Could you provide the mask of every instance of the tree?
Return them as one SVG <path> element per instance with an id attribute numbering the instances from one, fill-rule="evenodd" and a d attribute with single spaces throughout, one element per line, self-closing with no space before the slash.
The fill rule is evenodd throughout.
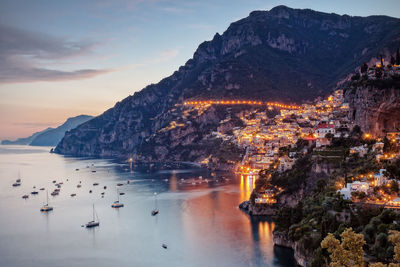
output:
<path id="1" fill-rule="evenodd" d="M 399 186 L 397 182 L 395 181 L 391 181 L 390 186 L 391 192 L 396 193 L 400 192 L 399 191 Z"/>
<path id="2" fill-rule="evenodd" d="M 331 139 L 335 136 L 331 133 L 327 133 L 325 136 L 325 138 Z"/>
<path id="3" fill-rule="evenodd" d="M 364 267 L 365 265 L 363 258 L 364 250 L 363 252 L 363 247 L 366 243 L 362 234 L 357 234 L 351 229 L 353 228 L 348 228 L 340 235 L 342 240 L 341 242 L 337 239 L 330 232 L 324 239 L 321 243 L 321 247 L 327 249 L 330 254 L 331 263 L 330 264 L 331 267 L 336 267 L 340 266 L 349 267 Z M 400 246 L 399 251 L 400 253 Z"/>
<path id="4" fill-rule="evenodd" d="M 367 72 L 368 68 L 368 64 L 365 62 L 364 62 L 360 69 L 361 73 L 363 73 Z"/>
<path id="5" fill-rule="evenodd" d="M 397 262 L 400 262 L 400 233 L 399 231 L 391 230 L 389 232 L 389 240 L 394 246 L 394 255 L 393 259 Z"/>
<path id="6" fill-rule="evenodd" d="M 396 63 L 396 61 L 394 57 L 393 56 L 392 54 L 391 56 L 390 63 L 391 65 L 395 65 Z"/>

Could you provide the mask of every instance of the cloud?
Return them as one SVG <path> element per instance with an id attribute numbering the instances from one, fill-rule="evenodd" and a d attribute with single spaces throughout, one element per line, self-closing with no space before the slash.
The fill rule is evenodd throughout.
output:
<path id="1" fill-rule="evenodd" d="M 46 66 L 56 64 L 68 60 L 93 54 L 93 49 L 97 44 L 87 41 L 71 41 L 40 33 L 32 32 L 0 24 L 0 83 L 12 83 L 42 81 L 54 81 L 84 79 L 107 73 L 113 70 L 108 69 L 85 69 L 66 71 L 46 68 Z"/>

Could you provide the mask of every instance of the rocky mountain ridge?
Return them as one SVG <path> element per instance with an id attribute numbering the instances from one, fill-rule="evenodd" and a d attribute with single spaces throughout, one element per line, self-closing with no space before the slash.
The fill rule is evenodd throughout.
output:
<path id="1" fill-rule="evenodd" d="M 68 132 L 55 149 L 57 153 L 80 156 L 121 157 L 154 158 L 146 154 L 147 139 L 160 130 L 180 118 L 172 116 L 170 111 L 177 105 L 188 99 L 244 99 L 278 101 L 287 103 L 311 100 L 315 97 L 327 93 L 336 83 L 364 61 L 368 61 L 380 51 L 398 46 L 400 31 L 400 20 L 384 16 L 358 17 L 342 16 L 307 10 L 293 9 L 283 6 L 279 6 L 268 11 L 254 11 L 248 17 L 233 23 L 229 27 L 222 35 L 216 34 L 212 40 L 202 43 L 195 52 L 194 56 L 169 77 L 162 80 L 157 84 L 153 84 L 117 103 L 114 108 L 110 109 L 101 115 L 73 130 Z M 173 160 L 175 156 L 170 154 L 168 159 Z M 168 144 L 172 139 L 164 139 Z"/>

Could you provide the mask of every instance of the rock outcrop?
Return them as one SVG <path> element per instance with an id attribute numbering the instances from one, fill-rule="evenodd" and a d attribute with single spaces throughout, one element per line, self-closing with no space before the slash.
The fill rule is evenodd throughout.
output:
<path id="1" fill-rule="evenodd" d="M 386 132 L 396 132 L 400 131 L 400 87 L 396 86 L 382 87 L 378 82 L 368 84 L 357 84 L 349 86 L 345 92 L 345 101 L 349 103 L 350 110 L 349 114 L 356 125 L 360 126 L 361 130 L 364 132 L 370 133 L 374 136 L 380 137 L 384 136 Z"/>

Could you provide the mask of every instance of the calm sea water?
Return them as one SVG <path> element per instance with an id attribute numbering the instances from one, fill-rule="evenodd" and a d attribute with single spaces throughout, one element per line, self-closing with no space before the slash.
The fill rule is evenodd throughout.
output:
<path id="1" fill-rule="evenodd" d="M 254 182 L 246 177 L 232 177 L 228 182 L 192 184 L 192 180 L 202 175 L 204 180 L 213 178 L 206 171 L 197 169 L 150 172 L 133 172 L 128 167 L 108 160 L 70 158 L 48 153 L 49 148 L 41 148 L 18 146 L 0 146 L 0 266 L 195 266 L 295 266 L 292 252 L 286 249 L 274 247 L 272 241 L 272 231 L 275 224 L 267 218 L 252 219 L 238 209 L 238 204 L 249 196 Z M 100 221 L 100 227 L 93 229 L 87 229 L 81 226 L 91 220 L 93 203 Z M 41 186 L 49 190 L 49 203 L 55 209 L 47 214 L 38 211 L 46 198 L 46 191 L 40 191 Z M 120 209 L 114 209 L 110 206 L 117 198 L 117 183 L 125 183 L 118 190 L 126 194 L 119 198 L 126 206 Z M 55 188 L 53 180 L 64 183 L 58 196 L 50 196 L 50 192 Z M 150 213 L 156 204 L 154 192 L 158 192 L 157 203 L 160 213 L 153 217 Z M 15 188 L 11 185 L 18 177 L 19 172 L 23 185 Z M 36 196 L 30 194 L 34 185 L 39 192 Z M 25 200 L 21 198 L 23 194 L 29 194 L 29 198 Z M 83 187 L 76 188 L 80 180 Z M 71 193 L 76 193 L 77 197 L 70 197 Z M 167 244 L 167 249 L 162 248 L 163 243 Z M 106 192 L 102 199 L 101 192 Z M 96 181 L 99 185 L 93 186 Z"/>

